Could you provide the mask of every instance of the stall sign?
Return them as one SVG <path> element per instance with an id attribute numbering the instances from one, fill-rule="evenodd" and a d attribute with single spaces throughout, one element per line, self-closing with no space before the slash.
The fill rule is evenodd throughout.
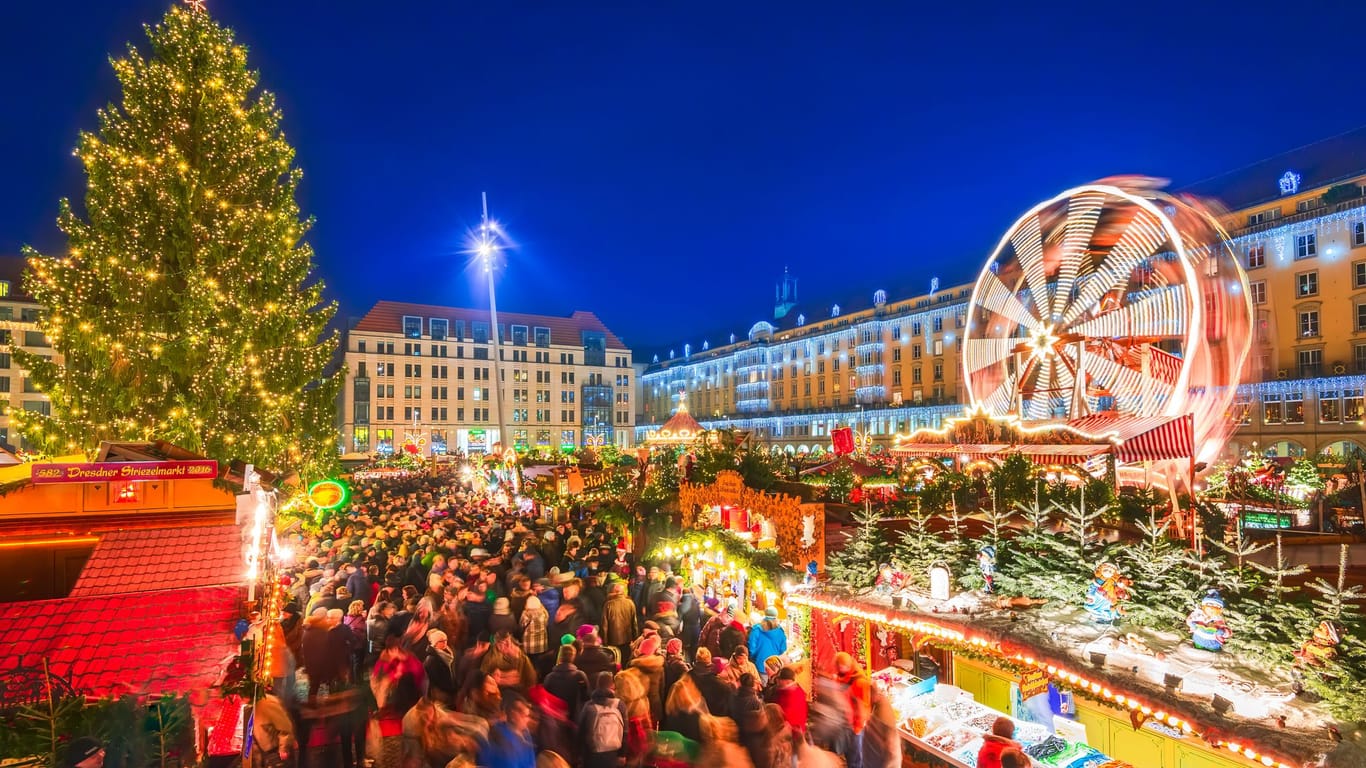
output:
<path id="1" fill-rule="evenodd" d="M 189 460 L 184 461 L 126 462 L 63 463 L 35 464 L 31 470 L 31 483 L 36 484 L 67 483 L 100 483 L 114 481 L 137 481 L 207 479 L 217 478 L 219 464 L 214 460 Z"/>
<path id="2" fill-rule="evenodd" d="M 1027 700 L 1037 695 L 1047 694 L 1049 685 L 1049 678 L 1043 670 L 1031 669 L 1022 673 L 1020 681 L 1020 693 L 1022 699 Z"/>

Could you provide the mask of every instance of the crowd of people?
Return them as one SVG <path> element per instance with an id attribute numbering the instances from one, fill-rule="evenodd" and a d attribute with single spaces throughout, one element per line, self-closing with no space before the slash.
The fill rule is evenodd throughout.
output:
<path id="1" fill-rule="evenodd" d="M 838 675 L 812 680 L 808 668 L 788 664 L 788 639 L 774 607 L 759 616 L 743 615 L 733 600 L 711 596 L 670 572 L 669 563 L 637 563 L 616 533 L 583 512 L 559 522 L 545 521 L 537 509 L 493 486 L 477 490 L 451 474 L 421 474 L 358 485 L 349 507 L 313 532 L 293 535 L 299 565 L 284 577 L 288 598 L 279 627 L 288 656 L 255 713 L 252 730 L 255 764 L 392 768 L 461 767 L 497 768 L 719 765 L 760 768 L 843 764 L 851 768 L 900 766 L 899 741 L 890 704 L 869 685 L 868 677 L 846 653 L 837 660 Z"/>

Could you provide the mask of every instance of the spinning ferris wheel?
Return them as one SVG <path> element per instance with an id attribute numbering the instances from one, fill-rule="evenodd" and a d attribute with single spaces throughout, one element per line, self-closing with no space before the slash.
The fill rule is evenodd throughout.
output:
<path id="1" fill-rule="evenodd" d="M 1027 421 L 1074 419 L 1100 413 L 1139 417 L 1185 415 L 1196 405 L 1190 393 L 1231 390 L 1246 357 L 1251 319 L 1244 277 L 1215 220 L 1198 203 L 1157 193 L 1149 181 L 1124 180 L 1076 187 L 1042 203 L 1023 215 L 1001 240 L 975 284 L 963 344 L 964 372 L 972 404 L 994 414 L 1014 414 Z"/>

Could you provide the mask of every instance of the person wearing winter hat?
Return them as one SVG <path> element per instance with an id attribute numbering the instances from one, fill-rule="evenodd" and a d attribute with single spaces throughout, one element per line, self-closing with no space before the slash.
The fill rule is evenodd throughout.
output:
<path id="1" fill-rule="evenodd" d="M 649 712 L 653 723 L 658 723 L 663 717 L 663 700 L 662 696 L 664 665 L 664 658 L 659 654 L 660 648 L 659 636 L 645 636 L 637 649 L 637 653 L 626 668 L 638 672 L 647 682 L 646 696 L 649 703 Z"/>
<path id="2" fill-rule="evenodd" d="M 511 613 L 509 597 L 498 597 L 494 601 L 488 624 L 489 631 L 494 633 L 505 632 L 511 635 L 516 636 L 520 634 L 520 628 Z"/>
<path id="3" fill-rule="evenodd" d="M 665 659 L 662 695 L 666 702 L 670 692 L 679 679 L 686 675 L 690 667 L 684 654 L 684 647 L 681 639 L 675 638 L 668 641 L 665 645 Z"/>
<path id="4" fill-rule="evenodd" d="M 582 649 L 576 662 L 579 668 L 591 679 L 595 679 L 598 674 L 603 672 L 614 674 L 620 669 L 619 661 L 613 652 L 603 647 L 600 637 L 595 633 L 589 633 L 581 638 Z"/>
<path id="5" fill-rule="evenodd" d="M 763 622 L 750 627 L 748 642 L 749 655 L 757 668 L 765 669 L 769 658 L 778 657 L 787 652 L 787 638 L 785 632 L 779 623 L 777 609 L 771 606 L 766 609 Z M 763 679 L 766 683 L 768 679 L 766 672 Z"/>

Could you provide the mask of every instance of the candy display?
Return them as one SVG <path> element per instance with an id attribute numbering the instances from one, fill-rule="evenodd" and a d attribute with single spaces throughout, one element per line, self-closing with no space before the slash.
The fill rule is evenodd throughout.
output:
<path id="1" fill-rule="evenodd" d="M 1002 714 L 974 700 L 971 695 L 952 686 L 940 686 L 934 679 L 922 680 L 903 668 L 894 666 L 877 671 L 871 677 L 874 683 L 887 693 L 899 717 L 901 735 L 919 748 L 941 755 L 954 765 L 974 766 L 985 735 Z M 1124 765 L 1082 743 L 1072 742 L 1053 734 L 1047 725 L 1011 718 L 1015 724 L 1014 739 L 1024 747 L 1034 768 L 1120 768 Z"/>

